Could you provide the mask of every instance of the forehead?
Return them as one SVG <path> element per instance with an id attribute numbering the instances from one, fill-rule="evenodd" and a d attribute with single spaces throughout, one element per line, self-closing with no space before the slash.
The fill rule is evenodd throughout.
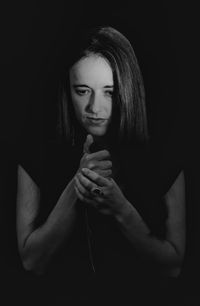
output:
<path id="1" fill-rule="evenodd" d="M 91 55 L 81 59 L 73 65 L 70 71 L 70 80 L 74 83 L 76 83 L 85 84 L 90 86 L 94 85 L 104 86 L 109 85 L 113 85 L 113 75 L 112 70 L 108 62 L 103 57 L 95 55 Z"/>

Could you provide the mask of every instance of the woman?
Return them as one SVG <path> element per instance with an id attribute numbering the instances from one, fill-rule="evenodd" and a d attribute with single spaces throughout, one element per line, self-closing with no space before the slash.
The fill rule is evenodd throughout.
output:
<path id="1" fill-rule="evenodd" d="M 163 275 L 170 277 L 179 276 L 184 256 L 185 240 L 184 174 L 180 167 L 173 167 L 173 171 L 166 177 L 160 170 L 157 159 L 148 148 L 147 143 L 148 139 L 144 88 L 140 69 L 130 42 L 118 31 L 110 27 L 100 27 L 89 31 L 73 44 L 74 50 L 64 67 L 60 83 L 60 143 L 46 145 L 42 152 L 41 165 L 37 162 L 33 165 L 27 157 L 21 159 L 18 170 L 17 225 L 18 245 L 24 268 L 42 275 L 48 275 L 47 279 L 55 291 L 56 284 L 59 291 L 58 296 L 65 295 L 68 300 L 71 293 L 89 296 L 97 301 L 104 298 L 124 301 L 119 305 L 125 305 L 125 301 L 143 301 L 144 292 L 148 299 L 154 294 L 159 283 L 164 281 Z M 36 153 L 31 152 L 36 160 Z"/>

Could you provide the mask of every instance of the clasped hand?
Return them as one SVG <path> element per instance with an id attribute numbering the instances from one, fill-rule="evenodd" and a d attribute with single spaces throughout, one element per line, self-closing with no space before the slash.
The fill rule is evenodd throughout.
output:
<path id="1" fill-rule="evenodd" d="M 81 201 L 92 206 L 97 209 L 102 213 L 107 214 L 118 214 L 125 204 L 126 203 L 126 199 L 118 186 L 112 177 L 112 163 L 109 159 L 110 155 L 108 151 L 104 150 L 93 153 L 89 153 L 89 148 L 93 140 L 92 136 L 88 134 L 86 141 L 84 145 L 84 154 L 81 160 L 79 169 L 74 177 L 75 181 L 75 185 L 74 185 L 77 196 Z M 97 194 L 91 191 L 96 188 L 101 191 L 101 194 Z"/>

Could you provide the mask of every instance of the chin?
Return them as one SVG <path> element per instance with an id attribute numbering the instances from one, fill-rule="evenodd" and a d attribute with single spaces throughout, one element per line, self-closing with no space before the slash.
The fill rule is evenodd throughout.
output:
<path id="1" fill-rule="evenodd" d="M 94 136 L 101 137 L 105 135 L 106 134 L 106 130 L 108 129 L 98 128 L 94 128 L 96 127 L 87 129 L 87 132 L 92 135 Z"/>

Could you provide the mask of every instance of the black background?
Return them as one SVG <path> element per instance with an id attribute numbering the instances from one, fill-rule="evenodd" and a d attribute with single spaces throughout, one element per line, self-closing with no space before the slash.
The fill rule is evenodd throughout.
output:
<path id="1" fill-rule="evenodd" d="M 198 130 L 199 79 L 198 52 L 198 8 L 190 1 L 186 2 L 161 0 L 159 1 L 120 1 L 116 3 L 109 1 L 70 1 L 41 2 L 31 1 L 14 1 L 1 4 L 0 13 L 1 26 L 0 39 L 1 43 L 0 52 L 0 137 L 3 150 L 3 158 L 2 177 L 6 176 L 6 180 L 2 179 L 5 197 L 4 195 L 1 205 L 10 207 L 7 211 L 4 220 L 8 219 L 7 227 L 15 218 L 16 167 L 15 162 L 20 141 L 52 136 L 56 122 L 56 92 L 53 84 L 56 79 L 55 70 L 55 56 L 57 43 L 61 37 L 61 30 L 65 27 L 66 40 L 75 26 L 94 24 L 103 24 L 115 27 L 128 37 L 134 48 L 143 74 L 146 91 L 147 107 L 149 119 L 149 127 L 152 141 L 171 148 L 184 159 L 184 164 L 186 177 L 187 215 L 187 248 L 184 268 L 180 280 L 180 289 L 185 305 L 198 305 L 200 299 L 198 289 L 200 242 L 198 237 L 200 232 L 198 223 L 200 216 L 198 191 L 199 187 L 198 142 L 199 137 Z M 10 270 L 12 275 L 12 264 L 9 257 Z M 7 160 L 7 169 L 3 160 Z M 11 227 L 14 233 L 14 222 Z M 15 254 L 15 246 L 11 251 Z M 13 216 L 10 221 L 10 214 Z"/>

